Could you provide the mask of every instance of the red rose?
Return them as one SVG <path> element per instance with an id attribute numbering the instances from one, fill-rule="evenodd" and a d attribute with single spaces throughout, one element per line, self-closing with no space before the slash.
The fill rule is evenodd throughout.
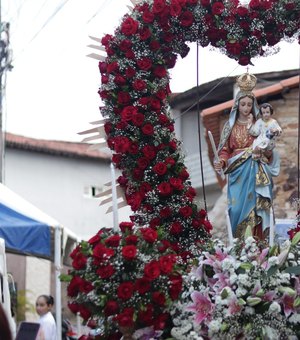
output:
<path id="1" fill-rule="evenodd" d="M 161 196 L 167 196 L 171 195 L 173 190 L 172 189 L 171 185 L 167 182 L 164 182 L 160 183 L 157 187 L 158 191 Z"/>
<path id="2" fill-rule="evenodd" d="M 136 70 L 134 68 L 130 67 L 128 67 L 125 72 L 126 77 L 129 78 L 133 78 L 135 75 L 136 74 Z"/>
<path id="3" fill-rule="evenodd" d="M 137 113 L 133 115 L 132 118 L 132 122 L 135 126 L 139 127 L 143 125 L 145 117 L 142 113 Z"/>
<path id="4" fill-rule="evenodd" d="M 151 98 L 150 102 L 150 106 L 152 110 L 157 111 L 157 112 L 161 110 L 161 104 L 160 100 L 159 100 L 156 98 Z"/>
<path id="5" fill-rule="evenodd" d="M 109 74 L 119 71 L 119 66 L 117 61 L 115 61 L 107 65 L 107 73 Z"/>
<path id="6" fill-rule="evenodd" d="M 79 312 L 79 304 L 74 302 L 70 303 L 68 303 L 68 307 L 71 311 L 72 313 L 77 314 L 75 313 Z"/>
<path id="7" fill-rule="evenodd" d="M 105 244 L 108 246 L 113 247 L 118 247 L 119 243 L 120 243 L 121 237 L 120 235 L 113 235 L 109 237 L 105 240 Z"/>
<path id="8" fill-rule="evenodd" d="M 129 245 L 136 245 L 138 242 L 138 237 L 135 235 L 130 235 L 126 237 L 125 240 L 126 244 Z"/>
<path id="9" fill-rule="evenodd" d="M 134 142 L 133 141 L 130 145 L 129 149 L 129 153 L 134 155 L 138 153 L 139 148 L 137 144 Z"/>
<path id="10" fill-rule="evenodd" d="M 154 217 L 154 218 L 150 220 L 149 224 L 150 228 L 155 229 L 156 229 L 156 227 L 160 225 L 161 221 L 162 220 L 158 217 Z"/>
<path id="11" fill-rule="evenodd" d="M 155 318 L 153 325 L 155 330 L 161 330 L 165 329 L 168 322 L 168 319 L 170 319 L 170 315 L 168 313 L 164 313 L 159 315 Z"/>
<path id="12" fill-rule="evenodd" d="M 93 250 L 93 257 L 101 261 L 107 259 L 108 259 L 113 256 L 114 256 L 114 250 L 110 248 L 106 248 L 103 244 L 97 244 Z"/>
<path id="13" fill-rule="evenodd" d="M 106 62 L 102 62 L 100 61 L 98 65 L 99 70 L 101 74 L 106 73 L 107 71 L 107 64 Z"/>
<path id="14" fill-rule="evenodd" d="M 248 14 L 248 9 L 246 7 L 240 6 L 238 7 L 237 8 L 237 14 L 242 17 L 246 17 Z"/>
<path id="15" fill-rule="evenodd" d="M 162 162 L 158 162 L 158 163 L 154 165 L 153 170 L 156 174 L 161 176 L 165 174 L 167 171 L 167 166 Z"/>
<path id="16" fill-rule="evenodd" d="M 125 84 L 126 84 L 126 79 L 122 76 L 118 74 L 118 75 L 115 76 L 114 80 L 115 84 L 121 86 Z"/>
<path id="17" fill-rule="evenodd" d="M 101 83 L 103 84 L 107 84 L 109 80 L 109 77 L 108 76 L 103 74 L 101 77 Z"/>
<path id="18" fill-rule="evenodd" d="M 167 157 L 165 160 L 165 162 L 166 164 L 171 166 L 175 165 L 176 161 L 175 162 L 174 158 L 170 157 Z"/>
<path id="19" fill-rule="evenodd" d="M 144 278 L 137 279 L 135 283 L 135 290 L 137 290 L 139 294 L 143 295 L 144 294 L 149 291 L 150 291 L 151 287 L 151 281 L 149 279 L 142 277 Z"/>
<path id="20" fill-rule="evenodd" d="M 130 93 L 121 91 L 118 93 L 118 97 L 117 100 L 119 104 L 124 105 L 124 106 L 129 104 L 130 103 L 130 99 L 131 99 L 129 94 Z"/>
<path id="21" fill-rule="evenodd" d="M 121 25 L 121 31 L 124 35 L 129 36 L 134 34 L 137 32 L 139 23 L 132 18 L 131 17 L 127 17 L 123 22 Z"/>
<path id="22" fill-rule="evenodd" d="M 133 115 L 137 113 L 138 111 L 137 107 L 133 106 L 128 106 L 124 108 L 121 112 L 121 116 L 122 120 L 126 121 L 127 122 L 131 120 Z"/>
<path id="23" fill-rule="evenodd" d="M 133 86 L 134 90 L 138 91 L 142 91 L 146 89 L 146 82 L 141 79 L 137 79 L 133 82 Z"/>
<path id="24" fill-rule="evenodd" d="M 79 306 L 79 311 L 80 315 L 84 320 L 88 320 L 90 318 L 91 314 L 91 313 L 88 308 L 82 305 Z"/>
<path id="25" fill-rule="evenodd" d="M 184 27 L 189 27 L 193 24 L 194 20 L 194 17 L 192 12 L 187 10 L 188 11 L 183 12 L 180 16 L 180 24 Z"/>
<path id="26" fill-rule="evenodd" d="M 160 268 L 162 273 L 167 274 L 169 274 L 173 269 L 174 265 L 176 262 L 176 256 L 174 255 L 164 255 L 166 256 L 161 256 L 159 259 Z"/>
<path id="27" fill-rule="evenodd" d="M 80 283 L 79 288 L 80 292 L 84 293 L 85 294 L 86 294 L 93 290 L 94 289 L 93 285 L 89 282 L 85 280 L 82 280 Z"/>
<path id="28" fill-rule="evenodd" d="M 149 45 L 149 46 L 152 51 L 157 51 L 161 46 L 159 42 L 160 41 L 154 40 L 152 40 Z"/>
<path id="29" fill-rule="evenodd" d="M 119 136 L 114 139 L 114 145 L 113 143 L 114 149 L 117 153 L 123 153 L 128 152 L 130 145 L 131 144 L 129 139 L 127 137 Z"/>
<path id="30" fill-rule="evenodd" d="M 133 245 L 127 245 L 122 248 L 122 253 L 123 257 L 127 260 L 132 260 L 136 257 L 137 251 L 136 247 Z"/>
<path id="31" fill-rule="evenodd" d="M 179 3 L 178 2 L 172 1 L 171 5 L 170 6 L 170 15 L 174 17 L 176 17 L 180 15 L 182 10 L 182 9 Z"/>
<path id="32" fill-rule="evenodd" d="M 127 201 L 133 211 L 137 211 L 140 208 L 142 200 L 142 196 L 137 192 L 138 193 L 134 193 L 128 196 L 127 197 Z"/>
<path id="33" fill-rule="evenodd" d="M 167 71 L 165 67 L 160 65 L 155 67 L 153 72 L 154 76 L 159 77 L 157 78 L 162 78 L 166 76 L 167 75 Z"/>
<path id="34" fill-rule="evenodd" d="M 130 41 L 131 40 L 125 39 L 121 41 L 119 45 L 120 50 L 124 52 L 129 51 L 127 50 L 131 50 L 132 44 L 132 42 Z"/>
<path id="35" fill-rule="evenodd" d="M 192 208 L 189 206 L 185 206 L 180 208 L 179 207 L 179 212 L 182 217 L 187 218 L 191 216 L 193 212 Z"/>
<path id="36" fill-rule="evenodd" d="M 202 224 L 207 232 L 210 232 L 213 228 L 210 222 L 211 221 L 205 220 L 202 222 Z"/>
<path id="37" fill-rule="evenodd" d="M 174 41 L 175 36 L 170 32 L 165 32 L 163 35 L 163 37 L 164 41 L 168 43 L 172 42 L 173 39 Z"/>
<path id="38" fill-rule="evenodd" d="M 204 7 L 209 7 L 210 5 L 210 0 L 200 0 L 201 5 Z"/>
<path id="39" fill-rule="evenodd" d="M 145 325 L 150 326 L 153 324 L 153 314 L 154 310 L 153 305 L 147 305 L 145 310 L 140 310 L 138 314 L 138 320 L 145 324 Z"/>
<path id="40" fill-rule="evenodd" d="M 141 181 L 143 177 L 144 173 L 144 171 L 140 168 L 135 168 L 132 173 L 133 180 L 134 178 L 137 181 Z"/>
<path id="41" fill-rule="evenodd" d="M 143 228 L 141 229 L 140 229 L 144 240 L 149 243 L 153 243 L 157 240 L 158 236 L 157 231 L 150 228 Z"/>
<path id="42" fill-rule="evenodd" d="M 249 3 L 249 8 L 251 9 L 256 9 L 254 10 L 259 9 L 260 9 L 260 0 L 251 0 Z"/>
<path id="43" fill-rule="evenodd" d="M 79 270 L 85 268 L 87 262 L 87 258 L 81 253 L 79 253 L 72 262 L 72 265 L 74 269 Z"/>
<path id="44" fill-rule="evenodd" d="M 146 71 L 150 70 L 152 66 L 152 60 L 150 58 L 144 57 L 143 58 L 137 61 L 137 64 L 140 69 Z"/>
<path id="45" fill-rule="evenodd" d="M 293 11 L 295 8 L 296 4 L 292 2 L 288 2 L 290 3 L 287 3 L 284 5 L 285 9 L 289 11 Z"/>
<path id="46" fill-rule="evenodd" d="M 242 49 L 240 44 L 236 41 L 230 42 L 232 41 L 227 41 L 226 44 L 226 48 L 229 53 L 235 56 L 239 56 L 241 52 Z"/>
<path id="47" fill-rule="evenodd" d="M 104 308 L 104 312 L 105 316 L 110 316 L 115 314 L 119 312 L 119 306 L 117 302 L 112 300 L 108 300 Z"/>
<path id="48" fill-rule="evenodd" d="M 170 296 L 172 300 L 176 300 L 178 297 L 182 289 L 182 277 L 179 275 L 175 276 L 175 275 L 169 278 L 171 283 L 169 291 Z"/>
<path id="49" fill-rule="evenodd" d="M 142 27 L 142 29 L 140 29 L 139 33 L 141 41 L 145 41 L 146 40 L 151 36 L 151 32 L 148 27 Z"/>
<path id="50" fill-rule="evenodd" d="M 111 277 L 115 272 L 115 271 L 114 267 L 110 264 L 106 265 L 104 265 L 99 267 L 96 272 L 102 279 L 107 279 Z"/>
<path id="51" fill-rule="evenodd" d="M 154 14 L 148 10 L 144 12 L 142 16 L 142 20 L 146 23 L 152 23 L 154 20 Z"/>
<path id="52" fill-rule="evenodd" d="M 127 300 L 130 299 L 133 294 L 134 290 L 134 286 L 132 282 L 124 282 L 120 284 L 117 290 L 117 294 L 119 298 L 123 300 Z"/>
<path id="53" fill-rule="evenodd" d="M 221 15 L 223 12 L 225 8 L 223 3 L 221 2 L 215 2 L 212 6 L 212 14 L 215 15 Z"/>
<path id="54" fill-rule="evenodd" d="M 160 275 L 160 270 L 159 263 L 156 261 L 154 260 L 150 262 L 146 264 L 145 263 L 144 271 L 145 277 L 152 281 L 159 277 Z"/>
<path id="55" fill-rule="evenodd" d="M 142 157 L 138 159 L 137 164 L 140 169 L 144 170 L 148 167 L 149 163 L 149 161 L 146 157 Z"/>
<path id="56" fill-rule="evenodd" d="M 146 135 L 153 135 L 154 131 L 153 125 L 150 123 L 146 123 L 142 128 L 142 132 Z"/>
<path id="57" fill-rule="evenodd" d="M 247 66 L 250 62 L 250 58 L 247 56 L 241 56 L 238 61 L 239 64 L 243 66 Z"/>
<path id="58" fill-rule="evenodd" d="M 172 213 L 172 211 L 170 207 L 166 206 L 167 207 L 162 208 L 159 213 L 161 218 L 165 218 L 169 217 Z"/>
<path id="59" fill-rule="evenodd" d="M 170 233 L 173 235 L 177 235 L 181 233 L 183 228 L 182 229 L 182 224 L 179 222 L 173 222 L 170 227 Z"/>
<path id="60" fill-rule="evenodd" d="M 116 318 L 117 321 L 120 327 L 133 327 L 134 323 L 133 319 L 134 309 L 132 308 L 127 308 L 129 307 L 125 308 L 124 308 L 123 312 L 119 314 Z"/>
<path id="61" fill-rule="evenodd" d="M 68 296 L 73 297 L 75 297 L 79 292 L 79 288 L 82 281 L 82 279 L 78 276 L 73 276 L 71 280 L 69 284 L 68 283 L 67 292 Z"/>
<path id="62" fill-rule="evenodd" d="M 125 231 L 132 232 L 134 225 L 132 222 L 121 222 L 119 225 L 120 228 L 123 233 L 127 232 Z"/>
<path id="63" fill-rule="evenodd" d="M 111 41 L 113 41 L 113 36 L 109 34 L 106 34 L 101 40 L 101 44 L 106 47 L 108 46 Z"/>
<path id="64" fill-rule="evenodd" d="M 122 159 L 122 155 L 118 154 L 113 154 L 112 157 L 112 161 L 118 168 Z"/>
<path id="65" fill-rule="evenodd" d="M 154 159 L 156 155 L 155 149 L 156 148 L 150 145 L 147 145 L 142 148 L 142 151 L 146 158 L 148 158 L 150 160 Z"/>
<path id="66" fill-rule="evenodd" d="M 179 177 L 184 180 L 185 180 L 189 178 L 189 174 L 187 170 L 185 168 L 181 170 L 179 174 Z"/>
<path id="67" fill-rule="evenodd" d="M 164 0 L 154 0 L 153 5 L 153 6 L 152 10 L 154 14 L 156 14 L 160 13 L 165 9 L 166 5 L 166 1 Z"/>
<path id="68" fill-rule="evenodd" d="M 147 182 L 144 182 L 140 184 L 140 193 L 143 194 L 143 195 L 152 190 L 152 189 L 151 185 Z"/>
<path id="69" fill-rule="evenodd" d="M 171 177 L 173 178 L 169 178 L 171 179 L 169 180 L 172 187 L 176 190 L 182 190 L 184 187 L 181 179 L 179 178 Z"/>
<path id="70" fill-rule="evenodd" d="M 158 250 L 162 253 L 164 253 L 170 246 L 170 242 L 167 240 L 161 240 L 160 243 L 161 243 L 158 248 Z"/>
<path id="71" fill-rule="evenodd" d="M 166 298 L 164 294 L 158 291 L 152 293 L 152 299 L 154 303 L 160 306 L 164 306 L 166 302 Z"/>

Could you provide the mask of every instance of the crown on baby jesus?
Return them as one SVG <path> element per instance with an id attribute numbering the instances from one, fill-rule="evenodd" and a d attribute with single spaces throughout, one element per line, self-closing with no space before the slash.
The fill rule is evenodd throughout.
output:
<path id="1" fill-rule="evenodd" d="M 257 79 L 253 74 L 245 73 L 236 78 L 236 81 L 239 87 L 242 92 L 250 92 L 255 88 L 257 81 Z"/>

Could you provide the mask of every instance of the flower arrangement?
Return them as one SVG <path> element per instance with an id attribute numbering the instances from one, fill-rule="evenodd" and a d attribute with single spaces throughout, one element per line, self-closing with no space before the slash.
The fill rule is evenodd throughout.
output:
<path id="1" fill-rule="evenodd" d="M 63 279 L 68 282 L 67 292 L 70 299 L 68 305 L 71 311 L 75 313 L 79 312 L 83 319 L 98 330 L 98 335 L 105 339 L 120 339 L 120 330 L 129 330 L 148 328 L 152 326 L 154 331 L 162 333 L 168 329 L 170 318 L 166 308 L 173 302 L 177 300 L 182 290 L 182 278 L 181 274 L 182 268 L 175 252 L 163 242 L 163 230 L 154 230 L 150 228 L 143 228 L 135 229 L 132 222 L 120 222 L 121 233 L 115 232 L 111 229 L 102 229 L 88 241 L 82 241 L 71 254 L 73 268 Z"/>
<path id="2" fill-rule="evenodd" d="M 280 249 L 278 245 L 271 247 L 261 248 L 252 236 L 247 237 L 243 243 L 236 239 L 233 247 L 227 248 L 219 241 L 215 241 L 210 251 L 204 252 L 199 259 L 199 265 L 194 268 L 186 278 L 186 293 L 182 295 L 185 297 L 173 311 L 174 327 L 171 334 L 176 339 L 223 339 L 297 339 L 300 335 L 300 248 L 299 244 L 300 236 L 299 231 L 291 240 L 287 240 Z"/>

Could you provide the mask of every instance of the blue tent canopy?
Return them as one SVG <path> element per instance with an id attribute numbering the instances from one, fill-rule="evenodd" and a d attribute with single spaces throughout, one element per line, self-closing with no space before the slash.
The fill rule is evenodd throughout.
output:
<path id="1" fill-rule="evenodd" d="M 5 239 L 6 249 L 27 254 L 44 256 L 49 257 L 51 256 L 51 240 L 49 226 L 41 222 L 39 222 L 13 210 L 3 204 L 0 203 L 0 238 Z"/>
<path id="2" fill-rule="evenodd" d="M 0 182 L 0 238 L 5 239 L 5 246 L 8 251 L 29 255 L 48 258 L 53 258 L 53 246 L 52 237 L 54 228 L 60 224 L 27 201 L 2 184 Z"/>

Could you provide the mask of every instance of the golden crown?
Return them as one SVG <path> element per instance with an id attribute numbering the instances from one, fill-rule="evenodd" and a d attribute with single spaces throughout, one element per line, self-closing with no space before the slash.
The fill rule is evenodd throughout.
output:
<path id="1" fill-rule="evenodd" d="M 252 74 L 246 73 L 241 75 L 236 78 L 236 81 L 241 91 L 246 92 L 251 92 L 255 87 L 257 82 L 257 78 Z"/>

